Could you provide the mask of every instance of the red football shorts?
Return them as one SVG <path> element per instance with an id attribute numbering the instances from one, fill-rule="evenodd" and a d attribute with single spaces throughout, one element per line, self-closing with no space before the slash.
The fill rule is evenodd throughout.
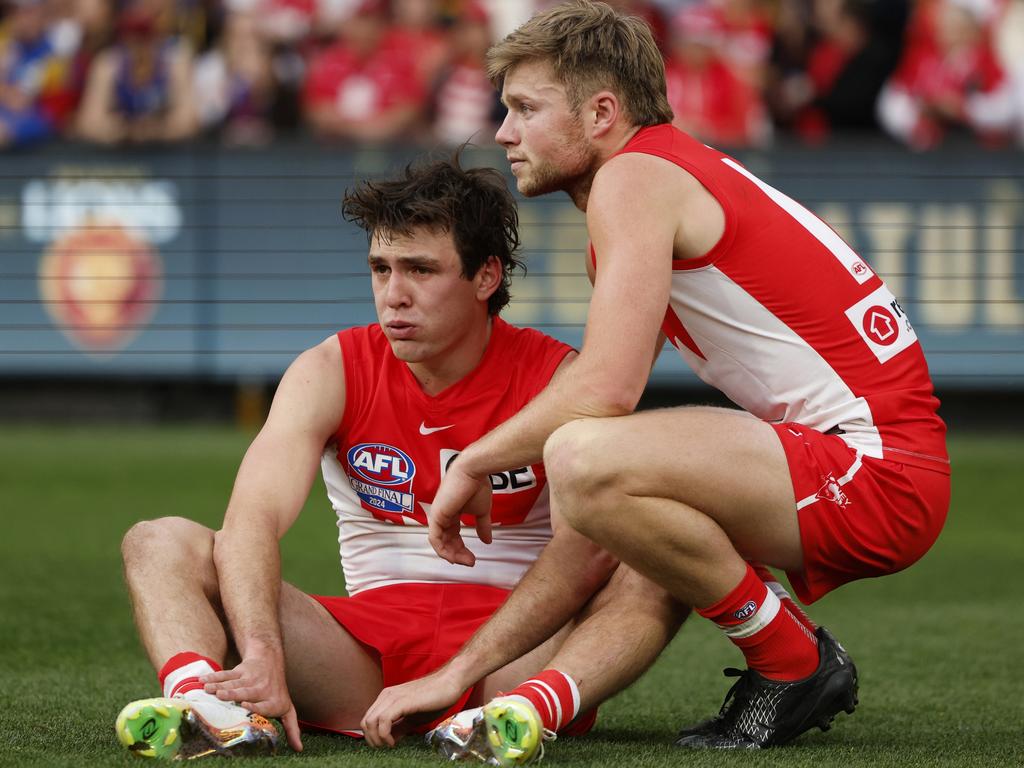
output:
<path id="1" fill-rule="evenodd" d="M 335 619 L 379 661 L 385 688 L 416 679 L 434 671 L 448 661 L 505 600 L 510 591 L 495 587 L 467 584 L 408 583 L 388 586 L 363 591 L 352 597 L 310 595 L 327 609 Z M 448 716 L 462 710 L 474 689 L 470 687 L 453 707 L 432 722 L 416 729 L 416 733 L 425 733 Z M 314 728 L 321 727 L 311 723 L 303 723 Z"/>
<path id="2" fill-rule="evenodd" d="M 796 423 L 773 424 L 785 451 L 794 488 L 804 559 L 804 571 L 787 573 L 796 595 L 808 605 L 837 587 L 857 579 L 890 574 L 906 568 L 922 557 L 935 542 L 944 524 L 950 500 L 950 476 L 943 472 L 860 455 L 837 435 L 825 434 Z"/>

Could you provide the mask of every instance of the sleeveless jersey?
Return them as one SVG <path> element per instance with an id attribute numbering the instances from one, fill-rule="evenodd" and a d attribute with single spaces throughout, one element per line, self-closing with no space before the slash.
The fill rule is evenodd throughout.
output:
<path id="1" fill-rule="evenodd" d="M 534 330 L 515 328 L 495 316 L 488 346 L 478 366 L 463 379 L 432 398 L 424 393 L 407 365 L 395 357 L 379 325 L 356 328 L 338 332 L 344 363 L 346 405 L 342 421 L 321 463 L 328 495 L 337 516 L 342 567 L 350 596 L 366 589 L 407 582 L 472 583 L 512 589 L 552 536 L 545 471 L 540 463 L 491 476 L 493 542 L 486 546 L 476 537 L 472 519 L 465 519 L 462 534 L 478 559 L 473 569 L 447 563 L 436 555 L 427 540 L 426 515 L 443 474 L 461 450 L 516 413 L 544 388 L 571 348 Z"/>
<path id="2" fill-rule="evenodd" d="M 923 352 L 904 309 L 878 276 L 830 227 L 801 205 L 754 176 L 735 160 L 706 146 L 668 124 L 641 129 L 621 151 L 660 156 L 689 172 L 717 199 L 725 214 L 725 229 L 720 241 L 702 258 L 672 261 L 671 295 L 662 330 L 699 377 L 751 413 L 767 422 L 797 422 L 823 432 L 835 430 L 848 445 L 868 456 L 949 472 L 945 433 Z"/>

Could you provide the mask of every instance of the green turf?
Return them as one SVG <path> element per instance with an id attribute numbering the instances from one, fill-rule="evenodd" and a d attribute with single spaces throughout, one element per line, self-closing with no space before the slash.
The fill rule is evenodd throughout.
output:
<path id="1" fill-rule="evenodd" d="M 547 764 L 571 766 L 912 766 L 1019 766 L 1024 764 L 1024 713 L 1019 654 L 1024 645 L 1024 601 L 1021 597 L 1024 533 L 1021 481 L 1024 470 L 1024 438 L 964 437 L 953 440 L 954 497 L 949 524 L 935 549 L 912 569 L 892 577 L 849 585 L 814 607 L 814 617 L 834 628 L 861 668 L 861 706 L 853 718 L 842 716 L 833 732 L 808 734 L 791 747 L 755 755 L 683 753 L 669 746 L 675 728 L 715 711 L 728 684 L 719 669 L 738 663 L 738 655 L 705 621 L 692 620 L 647 677 L 603 708 L 597 731 L 588 739 L 558 742 L 549 748 Z M 217 524 L 248 437 L 234 431 L 192 428 L 130 431 L 2 428 L 0 441 L 0 766 L 80 766 L 137 764 L 117 746 L 112 723 L 122 704 L 157 692 L 153 674 L 136 642 L 120 573 L 118 540 L 134 520 L 177 514 Z M 330 592 L 340 587 L 333 516 L 319 486 L 297 525 L 284 541 L 285 577 L 309 591 Z M 437 759 L 415 742 L 385 754 L 339 738 L 308 735 L 306 755 L 275 758 L 307 765 L 438 765 Z"/>

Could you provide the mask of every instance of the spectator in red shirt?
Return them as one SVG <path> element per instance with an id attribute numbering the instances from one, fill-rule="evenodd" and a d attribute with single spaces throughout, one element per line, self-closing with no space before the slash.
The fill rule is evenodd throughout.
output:
<path id="1" fill-rule="evenodd" d="M 991 23 L 998 8 L 992 0 L 932 0 L 918 6 L 918 17 L 912 26 L 912 36 L 898 68 L 883 90 L 878 103 L 879 120 L 889 133 L 916 149 L 926 150 L 937 146 L 951 129 L 967 129 L 988 144 L 1000 143 L 1008 138 L 1014 119 L 1014 105 L 1011 85 L 994 52 L 991 37 Z"/>
<path id="2" fill-rule="evenodd" d="M 370 0 L 363 4 L 354 16 L 341 25 L 338 41 L 312 58 L 307 78 L 304 97 L 307 118 L 315 132 L 322 137 L 367 142 L 383 142 L 407 136 L 419 121 L 425 109 L 426 93 L 419 76 L 414 51 L 386 44 L 389 22 L 383 2 Z"/>
<path id="3" fill-rule="evenodd" d="M 719 16 L 707 7 L 690 6 L 675 17 L 666 67 L 667 96 L 675 116 L 672 124 L 700 139 L 714 145 L 736 147 L 767 144 L 772 134 L 766 111 L 758 91 L 736 74 L 723 58 L 720 52 L 726 33 Z"/>

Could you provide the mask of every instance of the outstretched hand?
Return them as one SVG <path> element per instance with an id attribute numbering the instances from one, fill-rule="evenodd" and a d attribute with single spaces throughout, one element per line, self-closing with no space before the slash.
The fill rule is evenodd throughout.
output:
<path id="1" fill-rule="evenodd" d="M 454 705 L 463 693 L 462 687 L 441 670 L 420 679 L 384 689 L 367 711 L 361 724 L 366 742 L 375 747 L 395 746 L 404 719 L 422 713 L 429 713 L 436 716 Z"/>
<path id="2" fill-rule="evenodd" d="M 296 712 L 287 687 L 282 660 L 276 660 L 272 655 L 259 653 L 251 655 L 233 668 L 205 675 L 200 678 L 206 692 L 216 695 L 218 699 L 235 702 L 246 709 L 261 715 L 281 719 L 288 742 L 292 749 L 299 751 L 303 749 Z"/>
<path id="3" fill-rule="evenodd" d="M 428 514 L 429 542 L 438 555 L 449 562 L 472 567 L 475 563 L 475 556 L 466 546 L 461 534 L 461 515 L 472 515 L 475 519 L 475 526 L 480 539 L 485 544 L 491 543 L 492 537 L 491 514 L 491 486 L 489 476 L 482 479 L 471 476 L 460 469 L 457 458 L 443 477 Z"/>

